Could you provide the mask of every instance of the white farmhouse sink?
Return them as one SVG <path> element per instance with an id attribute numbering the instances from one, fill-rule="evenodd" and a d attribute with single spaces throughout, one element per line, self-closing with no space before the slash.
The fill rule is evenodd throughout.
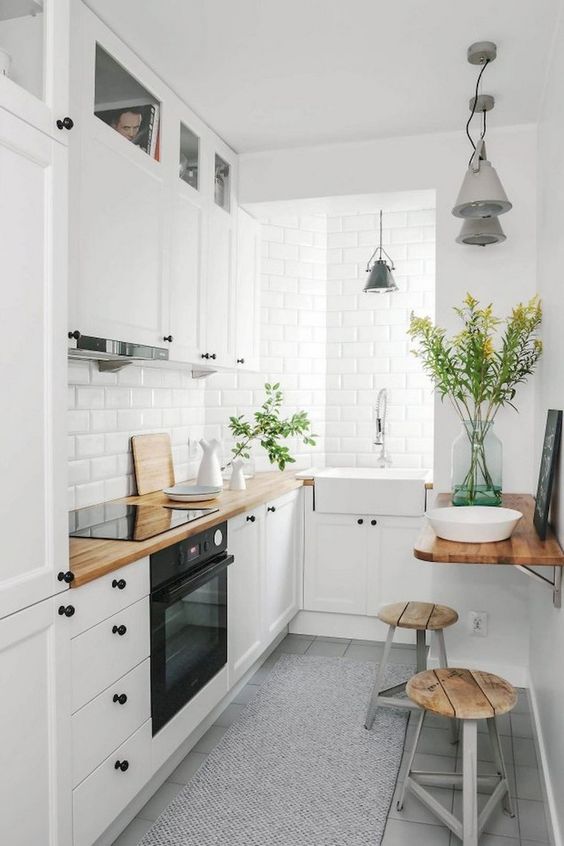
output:
<path id="1" fill-rule="evenodd" d="M 425 485 L 430 479 L 430 471 L 418 469 L 390 468 L 354 468 L 339 467 L 315 471 L 315 510 L 321 512 L 347 514 L 368 514 L 410 516 L 418 516 L 424 514 L 426 496 Z"/>

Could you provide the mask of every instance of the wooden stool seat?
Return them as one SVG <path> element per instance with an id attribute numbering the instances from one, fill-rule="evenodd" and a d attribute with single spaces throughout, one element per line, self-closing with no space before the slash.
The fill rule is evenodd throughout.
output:
<path id="1" fill-rule="evenodd" d="M 456 611 L 446 606 L 436 604 L 410 601 L 386 605 L 376 614 L 380 620 L 388 625 L 400 628 L 436 631 L 441 630 L 457 622 L 458 616 Z"/>
<path id="2" fill-rule="evenodd" d="M 441 668 L 422 672 L 412 677 L 407 683 L 406 691 L 411 700 L 425 710 L 446 717 L 461 719 L 488 719 L 504 714 L 513 709 L 517 700 L 516 691 L 508 682 L 498 676 L 486 672 L 456 668 Z"/>

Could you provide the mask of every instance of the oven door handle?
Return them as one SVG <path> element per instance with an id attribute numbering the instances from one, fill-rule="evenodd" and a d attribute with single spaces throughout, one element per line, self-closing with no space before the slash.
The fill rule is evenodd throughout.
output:
<path id="1" fill-rule="evenodd" d="M 234 562 L 234 556 L 226 553 L 211 560 L 205 568 L 190 578 L 184 580 L 179 584 L 163 588 L 152 595 L 151 600 L 168 604 L 175 602 L 221 573 L 230 564 Z"/>

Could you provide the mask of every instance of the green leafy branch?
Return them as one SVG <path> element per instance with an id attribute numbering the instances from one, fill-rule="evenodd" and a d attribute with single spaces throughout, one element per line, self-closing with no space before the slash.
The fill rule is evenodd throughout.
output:
<path id="1" fill-rule="evenodd" d="M 288 463 L 294 463 L 295 459 L 290 454 L 289 448 L 279 441 L 294 436 L 301 436 L 304 444 L 315 447 L 315 435 L 310 433 L 310 422 L 306 411 L 300 411 L 285 419 L 280 417 L 283 396 L 279 383 L 273 384 L 265 383 L 265 400 L 258 411 L 254 412 L 254 422 L 250 422 L 242 415 L 229 417 L 229 427 L 235 439 L 238 439 L 232 450 L 234 459 L 239 457 L 247 459 L 250 457 L 249 447 L 254 440 L 258 440 L 267 453 L 271 463 L 276 465 L 283 471 Z"/>

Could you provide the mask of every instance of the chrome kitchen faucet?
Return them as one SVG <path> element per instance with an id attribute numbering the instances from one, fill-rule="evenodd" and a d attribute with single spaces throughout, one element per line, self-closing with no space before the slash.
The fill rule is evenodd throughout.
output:
<path id="1" fill-rule="evenodd" d="M 386 450 L 385 442 L 386 438 L 386 429 L 387 407 L 388 393 L 386 388 L 382 388 L 378 393 L 377 397 L 375 410 L 376 432 L 376 439 L 373 444 L 382 447 L 377 461 L 377 467 L 384 467 L 392 465 L 392 461 Z"/>

